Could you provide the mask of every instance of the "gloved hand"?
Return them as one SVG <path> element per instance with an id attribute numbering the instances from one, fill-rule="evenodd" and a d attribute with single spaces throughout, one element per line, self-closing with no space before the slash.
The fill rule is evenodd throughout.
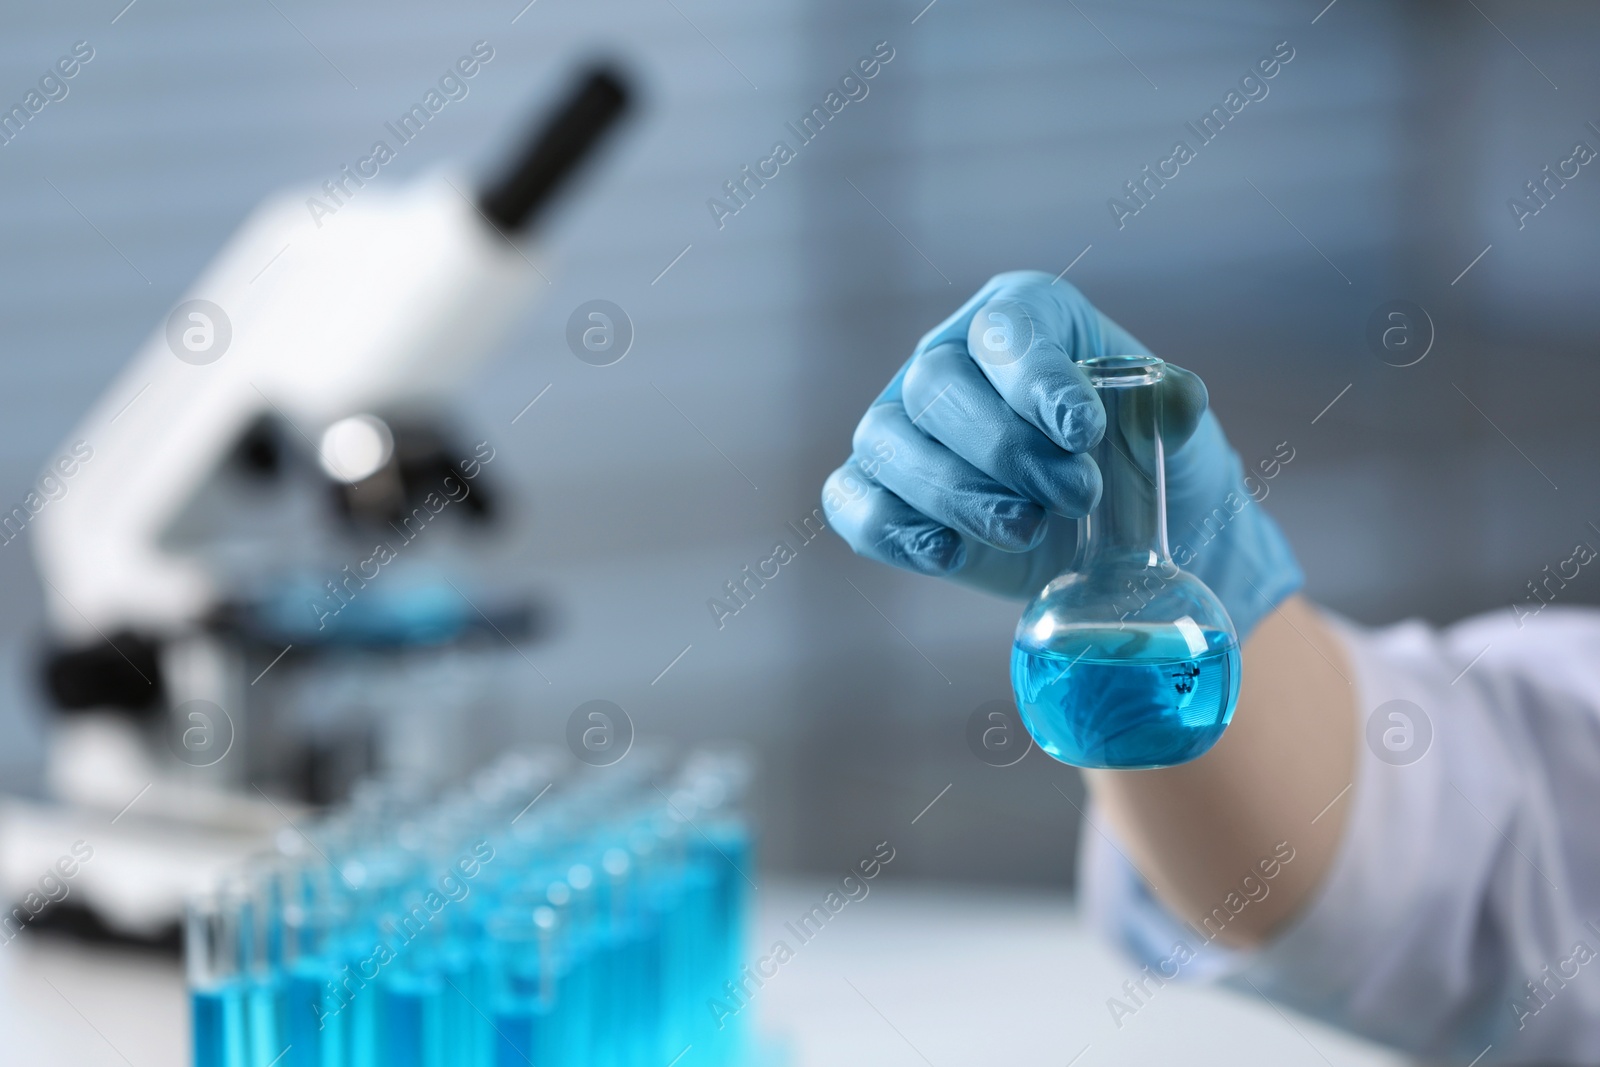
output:
<path id="1" fill-rule="evenodd" d="M 1088 454 L 1104 430 L 1104 411 L 1087 377 L 1074 361 L 1100 355 L 1149 354 L 1145 347 L 1094 307 L 1072 286 L 1039 271 L 1001 273 L 918 343 L 911 357 L 869 408 L 854 433 L 852 457 L 825 482 L 822 504 L 832 526 L 859 555 L 914 571 L 947 578 L 1002 596 L 1027 599 L 1072 563 L 1077 545 L 1077 519 L 1089 512 L 1100 497 L 1100 472 Z M 1276 605 L 1300 587 L 1304 579 L 1282 533 L 1246 489 L 1243 466 L 1208 407 L 1205 387 L 1196 375 L 1169 364 L 1161 388 L 1169 537 L 1177 563 L 1206 583 L 1227 607 L 1241 641 Z"/>

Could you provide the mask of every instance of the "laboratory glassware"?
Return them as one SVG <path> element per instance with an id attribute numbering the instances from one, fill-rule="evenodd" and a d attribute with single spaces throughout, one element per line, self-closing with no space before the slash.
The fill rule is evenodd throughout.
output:
<path id="1" fill-rule="evenodd" d="M 736 891 L 752 858 L 752 832 L 736 801 L 748 772 L 737 758 L 696 752 L 673 773 L 664 762 L 595 778 L 568 776 L 512 753 L 462 787 L 433 792 L 398 791 L 381 782 L 358 789 L 348 808 L 330 813 L 280 842 L 286 855 L 248 866 L 189 903 L 188 947 L 196 1067 L 589 1067 L 744 1067 L 755 1053 L 750 1030 L 716 1014 L 745 960 L 749 896 Z"/>
<path id="2" fill-rule="evenodd" d="M 192 901 L 186 916 L 187 974 L 191 1000 L 193 1062 L 196 1067 L 248 1067 L 248 1032 L 247 987 L 241 962 L 247 917 L 234 894 L 213 890 Z"/>
<path id="3" fill-rule="evenodd" d="M 1011 666 L 1014 695 L 1025 726 L 1046 753 L 1063 762 L 1087 768 L 1156 768 L 1188 762 L 1212 748 L 1231 719 L 1239 692 L 1240 656 L 1236 632 L 1221 602 L 1203 582 L 1180 568 L 1168 551 L 1160 385 L 1167 370 L 1162 359 L 1143 355 L 1113 355 L 1081 361 L 1105 411 L 1105 432 L 1091 453 L 1104 483 L 1098 505 L 1079 523 L 1077 556 L 1072 567 L 1048 583 L 1024 610 L 1016 630 Z"/>

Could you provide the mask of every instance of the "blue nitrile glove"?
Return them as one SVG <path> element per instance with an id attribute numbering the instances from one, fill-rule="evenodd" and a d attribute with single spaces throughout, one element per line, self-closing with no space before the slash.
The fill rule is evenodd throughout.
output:
<path id="1" fill-rule="evenodd" d="M 1094 307 L 1072 286 L 1039 271 L 1001 273 L 917 344 L 914 353 L 870 407 L 854 433 L 852 458 L 825 482 L 822 504 L 832 526 L 860 555 L 921 573 L 945 577 L 1003 596 L 1027 599 L 1071 564 L 1077 548 L 1077 519 L 1093 509 L 1101 490 L 1100 472 L 1087 454 L 1104 429 L 1104 411 L 1087 377 L 1074 361 L 1100 355 L 1149 354 L 1146 348 Z M 1203 580 L 1223 602 L 1242 641 L 1276 605 L 1300 587 L 1304 578 L 1282 533 L 1247 489 L 1244 468 L 1208 407 L 1206 389 L 1198 377 L 1169 363 L 1162 394 L 1169 538 L 1178 565 Z"/>

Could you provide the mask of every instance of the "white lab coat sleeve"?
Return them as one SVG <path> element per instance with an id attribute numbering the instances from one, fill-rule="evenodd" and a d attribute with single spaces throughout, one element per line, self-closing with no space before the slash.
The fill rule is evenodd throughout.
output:
<path id="1" fill-rule="evenodd" d="M 1092 814 L 1082 838 L 1082 891 L 1086 913 L 1138 960 L 1181 978 L 1215 980 L 1414 1054 L 1489 1063 L 1600 1061 L 1600 612 L 1546 607 L 1534 617 L 1507 612 L 1472 619 L 1440 632 L 1414 621 L 1374 632 L 1334 622 L 1354 669 L 1356 766 L 1343 838 L 1326 878 L 1302 913 L 1262 948 L 1228 950 L 1166 912 L 1135 873 L 1105 823 Z M 1407 763 L 1383 742 L 1391 711 L 1418 714 L 1416 739 L 1432 729 L 1425 754 Z M 1170 962 L 1179 941 L 1195 950 L 1181 968 Z"/>

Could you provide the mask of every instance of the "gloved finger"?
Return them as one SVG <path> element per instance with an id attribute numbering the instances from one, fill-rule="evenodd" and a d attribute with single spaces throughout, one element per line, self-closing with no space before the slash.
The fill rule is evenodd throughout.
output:
<path id="1" fill-rule="evenodd" d="M 967 348 L 979 369 L 1009 405 L 1059 446 L 1071 452 L 1085 452 L 1097 442 L 1105 426 L 1104 414 L 1086 373 L 1074 361 L 1105 354 L 1128 354 L 1108 352 L 1104 318 L 1071 287 L 1040 274 L 1023 273 L 997 288 L 973 316 L 967 332 Z"/>
<path id="2" fill-rule="evenodd" d="M 969 357 L 964 345 L 945 342 L 918 353 L 907 367 L 901 386 L 902 405 L 915 427 L 1000 484 L 1056 514 L 1075 518 L 1086 514 L 1098 500 L 1101 484 L 1099 470 L 1089 456 L 1065 451 L 1010 407 Z"/>
<path id="3" fill-rule="evenodd" d="M 990 279 L 959 308 L 922 337 L 913 350 L 912 358 L 931 347 L 952 342 L 958 342 L 965 345 L 969 327 L 977 311 L 1003 286 L 1039 273 L 1023 271 L 998 274 Z M 910 363 L 909 358 L 890 380 L 875 402 L 879 403 L 899 398 L 902 379 Z"/>
<path id="4" fill-rule="evenodd" d="M 1036 271 L 997 276 L 986 288 L 989 299 L 973 310 L 966 342 L 977 365 L 1012 406 L 1042 430 L 1059 440 L 1051 427 L 1070 425 L 1073 405 L 1081 402 L 1079 374 L 1061 368 L 1064 357 L 1079 361 L 1101 355 L 1148 354 L 1148 349 L 1118 324 L 1094 308 L 1074 287 Z M 1193 434 L 1208 401 L 1203 383 L 1190 372 L 1169 363 L 1160 388 L 1163 442 L 1169 448 L 1177 448 Z"/>
<path id="5" fill-rule="evenodd" d="M 1033 596 L 1047 583 L 1069 566 L 1076 555 L 1078 534 L 1078 522 L 1049 522 L 1041 543 L 1033 550 L 1023 553 L 1003 552 L 975 542 L 966 542 L 966 557 L 964 565 L 947 575 L 952 581 L 994 594 L 1025 600 Z"/>
<path id="6" fill-rule="evenodd" d="M 862 473 L 863 461 L 856 457 L 832 473 L 824 484 L 822 496 L 823 508 L 830 524 L 858 555 L 918 573 L 942 577 L 959 568 L 966 562 L 966 550 L 958 533 L 925 516 Z"/>
<path id="7" fill-rule="evenodd" d="M 936 346 L 953 342 L 966 345 L 970 328 L 979 310 L 995 297 L 1017 290 L 1042 291 L 1063 304 L 1069 316 L 1081 321 L 1071 333 L 1077 339 L 1067 346 L 1072 359 L 1079 360 L 1095 355 L 1136 353 L 1148 355 L 1148 350 L 1114 321 L 1100 313 L 1074 286 L 1037 271 L 1018 271 L 996 274 L 955 311 L 921 338 L 913 351 L 914 356 Z M 909 364 L 909 359 L 892 378 L 878 398 L 878 402 L 898 397 L 902 379 Z"/>
<path id="8" fill-rule="evenodd" d="M 902 404 L 890 401 L 870 407 L 854 434 L 853 447 L 857 456 L 877 458 L 872 474 L 875 480 L 920 513 L 982 543 L 1005 551 L 1022 552 L 1032 548 L 1043 534 L 1047 514 L 1039 504 L 1006 487 L 915 427 Z"/>

